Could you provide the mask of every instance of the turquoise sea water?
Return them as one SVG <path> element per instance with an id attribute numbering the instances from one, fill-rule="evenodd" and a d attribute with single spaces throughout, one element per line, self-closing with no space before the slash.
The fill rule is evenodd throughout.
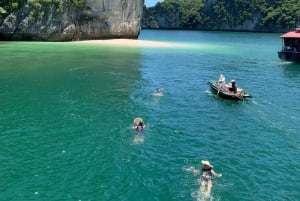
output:
<path id="1" fill-rule="evenodd" d="M 200 161 L 204 159 L 209 160 L 214 166 L 214 170 L 224 176 L 215 179 L 211 197 L 206 200 L 231 201 L 284 201 L 295 201 L 300 199 L 299 185 L 300 175 L 300 108 L 298 104 L 300 99 L 300 65 L 282 62 L 277 57 L 276 52 L 281 46 L 280 34 L 267 34 L 227 32 L 173 31 L 149 31 L 143 30 L 139 39 L 171 42 L 185 44 L 179 48 L 141 48 L 109 47 L 98 45 L 66 43 L 44 43 L 26 42 L 0 43 L 0 89 L 1 93 L 0 112 L 0 187 L 0 201 L 38 200 L 45 201 L 99 201 L 132 200 L 187 201 L 200 200 L 198 182 L 199 176 L 188 171 L 189 167 L 201 168 Z M 238 85 L 250 92 L 255 98 L 242 102 L 227 101 L 217 97 L 211 93 L 206 82 L 211 79 L 217 79 L 222 72 L 227 80 L 236 79 Z M 135 134 L 131 128 L 133 119 L 138 116 L 142 117 L 146 124 L 143 142 L 135 143 Z M 164 88 L 164 96 L 153 96 L 153 91 L 159 87 Z"/>

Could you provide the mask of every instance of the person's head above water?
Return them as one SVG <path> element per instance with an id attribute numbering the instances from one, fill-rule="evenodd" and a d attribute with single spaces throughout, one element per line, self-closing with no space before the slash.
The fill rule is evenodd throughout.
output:
<path id="1" fill-rule="evenodd" d="M 206 167 L 213 168 L 213 167 L 210 163 L 209 161 L 205 160 L 201 160 L 201 164 Z"/>

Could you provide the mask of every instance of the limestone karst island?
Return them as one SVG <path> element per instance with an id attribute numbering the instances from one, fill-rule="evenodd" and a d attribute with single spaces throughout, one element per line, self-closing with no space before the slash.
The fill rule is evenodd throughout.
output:
<path id="1" fill-rule="evenodd" d="M 291 2 L 287 0 L 278 1 L 274 0 L 242 0 L 238 1 L 232 0 L 166 0 L 158 2 L 154 7 L 146 7 L 143 0 L 2 0 L 0 3 L 0 40 L 11 41 L 21 40 L 32 41 L 74 41 L 106 39 L 137 39 L 141 29 L 174 29 L 197 30 L 230 31 L 265 32 L 286 32 L 300 24 L 298 7 L 300 6 L 300 1 Z"/>
<path id="2" fill-rule="evenodd" d="M 42 1 L 38 0 L 23 1 L 7 1 L 3 0 L 0 6 L 0 40 L 11 41 L 27 40 L 34 41 L 67 41 L 82 40 L 105 39 L 123 38 L 132 39 L 136 39 L 140 33 L 141 22 L 144 0 L 55 0 L 46 0 Z"/>

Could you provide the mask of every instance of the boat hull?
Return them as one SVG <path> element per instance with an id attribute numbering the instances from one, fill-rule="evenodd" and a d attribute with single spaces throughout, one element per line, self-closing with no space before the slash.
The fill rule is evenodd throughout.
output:
<path id="1" fill-rule="evenodd" d="M 222 90 L 219 90 L 218 86 L 217 86 L 215 81 L 211 80 L 208 83 L 208 84 L 214 93 L 221 97 L 225 99 L 236 100 L 244 100 L 246 98 L 250 98 L 253 96 L 248 93 L 244 92 L 245 93 L 235 93 Z"/>
<path id="2" fill-rule="evenodd" d="M 286 61 L 294 62 L 299 63 L 300 63 L 300 52 L 283 51 L 282 51 L 278 51 L 278 56 L 281 60 Z"/>

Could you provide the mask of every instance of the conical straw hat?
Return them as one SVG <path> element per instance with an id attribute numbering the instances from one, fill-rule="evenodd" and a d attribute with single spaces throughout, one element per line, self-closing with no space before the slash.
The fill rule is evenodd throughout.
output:
<path id="1" fill-rule="evenodd" d="M 138 117 L 134 119 L 134 124 L 138 125 L 140 123 L 138 122 L 143 122 L 143 119 L 139 117 Z"/>

